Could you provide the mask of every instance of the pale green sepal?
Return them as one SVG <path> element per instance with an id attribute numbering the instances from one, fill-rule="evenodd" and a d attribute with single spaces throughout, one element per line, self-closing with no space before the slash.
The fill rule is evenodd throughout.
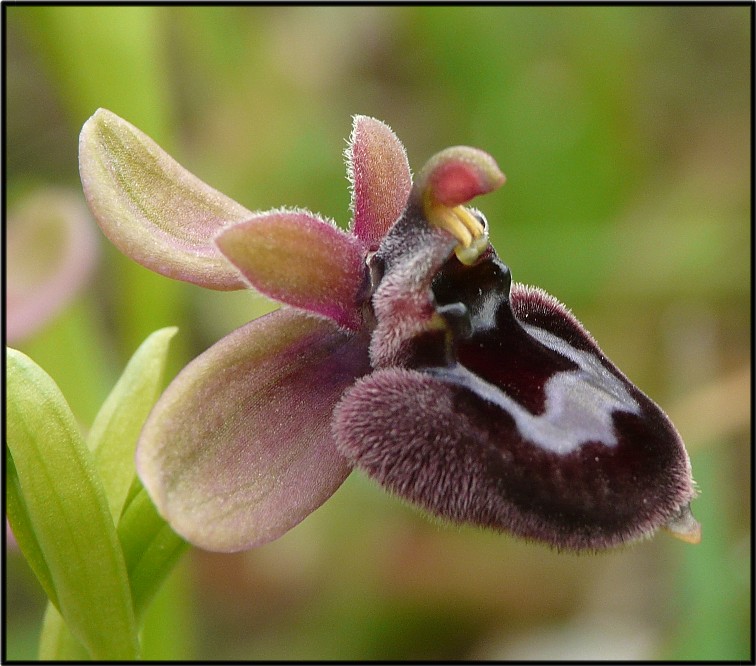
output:
<path id="1" fill-rule="evenodd" d="M 346 388 L 369 370 L 368 341 L 364 334 L 346 333 L 330 320 L 283 307 L 232 332 L 187 365 L 161 395 L 141 431 L 136 457 L 137 474 L 161 514 L 176 532 L 195 546 L 220 552 L 234 552 L 272 541 L 291 529 L 328 499 L 352 471 L 346 459 L 337 452 L 331 433 L 330 414 Z"/>
<path id="2" fill-rule="evenodd" d="M 138 655 L 138 639 L 125 563 L 102 485 L 99 480 L 91 454 L 84 444 L 71 411 L 53 380 L 27 356 L 13 349 L 7 349 L 7 444 L 16 469 L 21 498 L 27 509 L 29 520 L 56 591 L 60 612 L 74 636 L 82 642 L 93 659 L 101 660 L 134 660 Z"/>
<path id="3" fill-rule="evenodd" d="M 168 327 L 152 333 L 135 352 L 118 381 L 97 415 L 87 438 L 87 444 L 93 455 L 115 522 L 120 515 L 135 472 L 134 459 L 137 439 L 145 420 L 158 396 L 170 341 L 177 331 L 177 327 Z"/>

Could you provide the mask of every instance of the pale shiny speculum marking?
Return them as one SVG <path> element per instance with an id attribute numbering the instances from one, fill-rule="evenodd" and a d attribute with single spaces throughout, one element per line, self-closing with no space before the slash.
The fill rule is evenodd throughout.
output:
<path id="1" fill-rule="evenodd" d="M 578 369 L 556 373 L 548 379 L 544 388 L 546 399 L 544 413 L 535 416 L 504 391 L 474 374 L 460 364 L 444 369 L 444 379 L 472 389 L 483 398 L 499 406 L 512 416 L 519 431 L 526 440 L 543 449 L 564 455 L 574 451 L 587 442 L 599 442 L 610 448 L 615 447 L 618 442 L 612 419 L 613 413 L 622 411 L 636 414 L 640 412 L 639 406 L 620 381 L 602 365 L 598 358 L 588 352 L 573 348 L 560 338 L 542 329 L 526 325 L 527 330 L 543 344 L 577 363 Z"/>

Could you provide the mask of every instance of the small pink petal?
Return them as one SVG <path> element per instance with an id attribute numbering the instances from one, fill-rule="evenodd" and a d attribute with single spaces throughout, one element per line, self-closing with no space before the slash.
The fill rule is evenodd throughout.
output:
<path id="1" fill-rule="evenodd" d="M 98 252 L 94 223 L 80 194 L 63 190 L 49 189 L 37 191 L 9 213 L 7 241 L 7 308 L 6 331 L 9 342 L 14 342 L 32 334 L 62 310 L 84 285 L 94 269 Z"/>
<path id="2" fill-rule="evenodd" d="M 365 261 L 366 252 L 359 239 L 338 229 L 335 225 L 305 211 L 281 210 L 260 214 L 247 221 L 231 226 L 220 233 L 215 241 L 219 249 L 256 289 L 273 299 L 329 317 L 345 328 L 358 331 L 362 323 L 360 296 L 365 290 L 368 277 Z"/>
<path id="3" fill-rule="evenodd" d="M 405 149 L 392 130 L 385 124 L 371 117 L 356 115 L 354 119 L 350 145 L 346 152 L 348 173 L 352 186 L 352 197 L 351 208 L 353 213 L 352 232 L 365 243 L 370 251 L 376 250 L 381 240 L 405 208 L 412 184 L 411 175 Z"/>
<path id="4" fill-rule="evenodd" d="M 436 154 L 427 162 L 417 179 L 415 186 L 417 192 L 429 198 L 429 203 L 452 207 L 466 203 L 475 197 L 495 190 L 505 182 L 505 177 L 492 157 L 483 151 L 465 146 L 455 146 L 444 150 Z"/>
<path id="5" fill-rule="evenodd" d="M 82 127 L 79 144 L 79 159 L 81 180 L 90 207 L 107 237 L 126 255 L 148 268 L 165 276 L 219 290 L 242 289 L 244 284 L 237 272 L 218 252 L 212 240 L 216 233 L 226 226 L 249 218 L 253 213 L 203 182 L 180 165 L 145 134 L 110 111 L 99 109 Z"/>
<path id="6" fill-rule="evenodd" d="M 331 411 L 345 389 L 368 370 L 367 339 L 340 331 L 330 321 L 285 308 L 254 321 L 228 335 L 184 368 L 163 394 L 145 424 L 137 450 L 137 469 L 141 479 L 161 514 L 176 532 L 202 549 L 229 552 L 245 549 L 276 539 L 305 518 L 331 496 L 349 474 L 350 466 L 336 450 L 330 429 Z"/>

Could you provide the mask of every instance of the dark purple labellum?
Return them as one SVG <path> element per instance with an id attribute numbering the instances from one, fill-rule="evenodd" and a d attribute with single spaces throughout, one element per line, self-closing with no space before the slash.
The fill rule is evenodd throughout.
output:
<path id="1" fill-rule="evenodd" d="M 374 259 L 374 276 L 380 278 L 373 299 L 377 322 L 370 350 L 374 372 L 356 383 L 344 396 L 334 415 L 334 430 L 340 450 L 358 466 L 395 493 L 443 518 L 503 530 L 568 549 L 599 549 L 639 539 L 666 525 L 693 541 L 695 524 L 687 507 L 694 494 L 688 457 L 679 435 L 661 409 L 631 383 L 603 354 L 590 335 L 563 305 L 541 290 L 512 284 L 510 272 L 490 246 L 473 266 L 462 265 L 453 254 L 449 235 L 431 227 L 412 206 L 392 230 Z"/>

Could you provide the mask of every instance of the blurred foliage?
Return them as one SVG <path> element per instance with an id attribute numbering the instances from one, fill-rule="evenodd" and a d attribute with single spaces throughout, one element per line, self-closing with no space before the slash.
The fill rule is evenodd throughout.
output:
<path id="1" fill-rule="evenodd" d="M 619 366 L 670 413 L 688 446 L 701 493 L 693 508 L 704 529 L 700 547 L 681 544 L 664 535 L 626 550 L 592 557 L 560 553 L 503 536 L 438 526 L 354 474 L 327 504 L 280 540 L 245 554 L 223 556 L 191 551 L 161 595 L 145 629 L 145 657 L 187 659 L 519 659 L 750 659 L 751 634 L 750 338 L 750 6 L 244 7 L 6 6 L 6 181 L 8 206 L 35 186 L 78 186 L 76 154 L 78 129 L 97 107 L 107 107 L 145 131 L 197 175 L 253 210 L 290 204 L 307 207 L 347 224 L 349 199 L 341 155 L 354 113 L 370 114 L 389 123 L 405 143 L 415 171 L 431 153 L 452 144 L 470 144 L 492 152 L 509 178 L 506 187 L 479 203 L 491 222 L 494 243 L 517 279 L 544 287 L 569 305 Z M 266 299 L 246 293 L 212 293 L 154 275 L 123 257 L 103 239 L 103 259 L 86 292 L 64 314 L 19 347 L 55 378 L 80 421 L 87 427 L 125 362 L 146 334 L 162 326 L 179 325 L 169 375 L 234 327 L 270 309 Z M 16 552 L 7 557 L 7 658 L 34 659 L 44 597 Z"/>

